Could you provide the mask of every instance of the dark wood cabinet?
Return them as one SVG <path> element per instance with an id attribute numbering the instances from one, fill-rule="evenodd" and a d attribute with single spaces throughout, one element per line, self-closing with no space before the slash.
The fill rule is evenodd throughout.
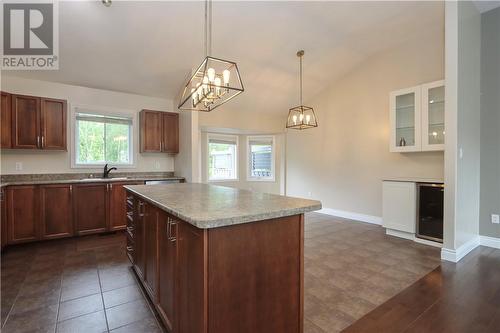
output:
<path id="1" fill-rule="evenodd" d="M 158 152 L 162 152 L 171 154 L 175 154 L 179 152 L 179 115 L 176 113 L 164 112 L 148 110 L 142 110 L 140 113 L 140 153 Z"/>
<path id="2" fill-rule="evenodd" d="M 10 114 L 11 120 L 10 130 L 11 136 L 11 148 L 18 149 L 67 150 L 67 102 L 63 100 L 33 96 L 19 95 L 12 94 L 10 97 L 11 110 Z M 2 104 L 4 99 L 2 92 Z M 2 113 L 2 122 L 4 116 Z M 4 125 L 2 125 L 2 130 L 4 129 Z M 8 140 L 4 139 L 2 134 L 2 140 Z"/>
<path id="3" fill-rule="evenodd" d="M 11 96 L 9 93 L 1 92 L 1 97 L 0 122 L 0 148 L 12 148 L 12 120 L 11 113 L 12 115 L 11 106 Z"/>
<path id="4" fill-rule="evenodd" d="M 39 192 L 37 186 L 28 185 L 26 186 L 12 186 L 7 189 L 8 215 L 8 223 L 7 227 L 8 235 L 8 243 L 11 244 L 32 241 L 39 239 L 39 232 L 38 228 L 39 224 L 38 206 L 39 200 Z"/>
<path id="5" fill-rule="evenodd" d="M 40 127 L 40 98 L 32 96 L 16 95 L 12 95 L 11 99 L 12 107 L 12 147 L 18 149 L 36 149 L 41 148 Z"/>
<path id="6" fill-rule="evenodd" d="M 7 200 L 5 190 L 4 188 L 0 188 L 0 223 L 1 227 L 0 231 L 1 233 L 1 248 L 2 250 L 7 243 Z"/>
<path id="7" fill-rule="evenodd" d="M 145 248 L 145 274 L 144 278 L 145 288 L 152 300 L 156 301 L 157 297 L 158 275 L 157 276 L 158 262 L 158 241 L 157 237 L 158 229 L 158 209 L 154 206 L 146 204 L 145 209 Z"/>
<path id="8" fill-rule="evenodd" d="M 47 239 L 73 236 L 73 221 L 72 198 L 73 185 L 67 184 L 59 184 L 57 185 L 44 185 L 40 186 L 40 197 L 41 233 L 41 239 Z"/>
<path id="9" fill-rule="evenodd" d="M 158 300 L 157 309 L 168 331 L 173 332 L 177 332 L 176 307 L 177 275 L 177 228 L 178 224 L 176 220 L 164 212 L 160 210 L 158 221 L 158 269 L 159 281 L 162 281 L 158 285 Z"/>
<path id="10" fill-rule="evenodd" d="M 74 185 L 74 200 L 73 200 L 76 234 L 80 235 L 103 232 L 107 230 L 108 212 L 107 206 L 108 204 L 108 191 L 109 187 L 107 183 L 93 183 L 91 184 L 82 184 Z"/>
<path id="11" fill-rule="evenodd" d="M 41 104 L 41 122 L 40 145 L 42 149 L 53 150 L 66 150 L 67 146 L 66 142 L 67 138 L 66 130 L 67 126 L 66 116 L 67 104 L 65 100 L 52 99 L 48 98 L 41 98 L 40 106 Z"/>
<path id="12" fill-rule="evenodd" d="M 170 113 L 162 112 L 162 120 L 163 126 L 162 130 L 163 134 L 163 138 L 162 151 L 168 153 L 173 154 L 177 154 L 179 151 L 179 114 L 175 113 Z"/>
<path id="13" fill-rule="evenodd" d="M 125 185 L 134 185 L 145 184 L 142 182 L 113 182 L 109 184 L 109 231 L 123 230 L 127 228 L 127 213 L 126 196 Z"/>
<path id="14" fill-rule="evenodd" d="M 144 280 L 146 263 L 145 262 L 145 219 L 146 221 L 145 212 L 145 202 L 139 199 L 134 201 L 135 210 L 134 214 L 135 218 L 134 239 L 134 244 L 135 248 L 133 249 L 134 253 L 134 266 L 137 273 L 140 279 Z"/>

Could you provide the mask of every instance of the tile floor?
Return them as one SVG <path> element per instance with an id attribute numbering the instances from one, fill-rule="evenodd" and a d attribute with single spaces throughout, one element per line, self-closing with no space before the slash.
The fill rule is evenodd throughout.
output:
<path id="1" fill-rule="evenodd" d="M 125 255 L 125 239 L 122 234 L 102 236 L 91 236 L 12 247 L 2 254 L 1 271 L 1 313 L 2 333 L 22 332 L 135 332 L 154 333 L 163 331 L 129 268 L 129 262 Z M 305 333 L 337 332 L 346 327 L 414 282 L 439 265 L 439 249 L 420 245 L 413 242 L 386 236 L 380 227 L 368 224 L 349 221 L 314 213 L 306 216 L 305 247 Z"/>

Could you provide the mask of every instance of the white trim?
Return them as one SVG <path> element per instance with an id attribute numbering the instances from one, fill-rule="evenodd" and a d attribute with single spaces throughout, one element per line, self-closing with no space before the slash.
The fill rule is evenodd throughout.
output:
<path id="1" fill-rule="evenodd" d="M 232 135 L 213 133 L 207 133 L 206 148 L 206 179 L 207 183 L 228 182 L 238 182 L 239 180 L 239 135 Z M 235 170 L 235 178 L 211 179 L 210 180 L 209 173 L 209 159 L 210 149 L 209 151 L 210 138 L 217 139 L 217 138 L 226 139 L 230 139 L 236 143 L 235 151 L 235 160 L 234 158 L 235 166 L 234 164 Z"/>
<path id="2" fill-rule="evenodd" d="M 380 225 L 382 224 L 382 217 L 363 214 L 352 212 L 339 210 L 328 208 L 322 208 L 322 209 L 318 211 L 318 213 L 322 213 L 328 215 L 359 221 L 373 224 Z"/>
<path id="3" fill-rule="evenodd" d="M 275 182 L 275 163 L 276 141 L 274 135 L 253 135 L 246 137 L 246 174 L 248 182 Z M 254 177 L 250 176 L 250 169 L 251 171 L 250 162 L 250 157 L 251 151 L 250 146 L 250 142 L 252 139 L 256 140 L 263 139 L 271 139 L 272 151 L 271 169 L 272 177 Z"/>
<path id="4" fill-rule="evenodd" d="M 443 244 L 441 243 L 429 240 L 420 238 L 415 236 L 414 239 L 414 241 L 418 243 L 435 247 L 440 248 L 444 247 L 443 246 Z"/>
<path id="5" fill-rule="evenodd" d="M 480 240 L 480 245 L 498 249 L 500 249 L 500 238 L 491 237 L 487 236 L 479 236 Z"/>
<path id="6" fill-rule="evenodd" d="M 473 250 L 480 245 L 480 237 L 476 236 L 455 250 L 449 249 L 443 247 L 441 251 L 441 259 L 444 260 L 454 262 L 458 262 L 469 253 Z"/>
<path id="7" fill-rule="evenodd" d="M 414 241 L 415 240 L 415 236 L 413 233 L 409 233 L 404 231 L 395 230 L 395 229 L 386 228 L 386 234 L 390 236 L 393 236 L 405 239 Z"/>

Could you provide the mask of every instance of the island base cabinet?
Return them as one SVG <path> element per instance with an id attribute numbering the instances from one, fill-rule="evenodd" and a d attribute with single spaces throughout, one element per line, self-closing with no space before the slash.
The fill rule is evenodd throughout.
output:
<path id="1" fill-rule="evenodd" d="M 145 203 L 146 220 L 142 236 L 137 223 L 134 246 L 141 246 L 141 238 L 145 243 L 145 267 L 138 269 L 137 256 L 135 269 L 169 332 L 182 333 L 232 333 L 236 332 L 283 333 L 303 333 L 303 250 L 304 220 L 302 214 L 280 218 L 208 229 L 200 229 L 157 208 L 151 208 L 149 203 Z M 156 210 L 156 220 L 156 228 L 151 221 L 151 212 Z M 136 205 L 136 215 L 141 213 L 140 207 Z M 136 255 L 142 251 L 137 248 Z M 145 276 L 140 276 L 141 270 Z"/>

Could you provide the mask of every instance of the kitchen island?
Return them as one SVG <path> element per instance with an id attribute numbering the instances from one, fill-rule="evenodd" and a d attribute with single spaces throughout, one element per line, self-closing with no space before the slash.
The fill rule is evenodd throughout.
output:
<path id="1" fill-rule="evenodd" d="M 127 253 L 135 271 L 167 329 L 171 332 L 194 333 L 208 332 L 227 333 L 259 332 L 286 333 L 303 332 L 303 257 L 304 213 L 320 209 L 321 203 L 316 201 L 255 192 L 213 185 L 190 183 L 146 186 L 127 186 Z"/>

